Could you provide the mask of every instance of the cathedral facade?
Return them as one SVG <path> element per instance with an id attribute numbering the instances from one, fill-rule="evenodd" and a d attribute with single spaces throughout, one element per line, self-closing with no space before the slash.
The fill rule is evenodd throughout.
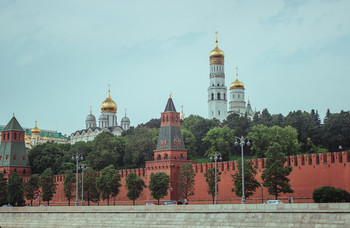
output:
<path id="1" fill-rule="evenodd" d="M 103 132 L 109 132 L 116 136 L 120 136 L 123 130 L 128 130 L 130 126 L 130 120 L 126 115 L 122 118 L 120 126 L 118 125 L 117 116 L 117 105 L 112 99 L 110 94 L 110 90 L 108 90 L 108 94 L 106 99 L 101 105 L 101 114 L 98 119 L 92 114 L 92 111 L 90 107 L 90 113 L 87 117 L 85 121 L 85 125 L 86 125 L 85 129 L 79 130 L 71 134 L 70 138 L 71 144 L 82 141 L 85 142 L 92 141 L 99 134 Z M 98 126 L 96 125 L 98 121 Z"/>
<path id="2" fill-rule="evenodd" d="M 254 116 L 254 112 L 251 107 L 249 98 L 247 104 L 245 100 L 245 90 L 244 83 L 238 80 L 238 68 L 236 68 L 236 80 L 231 83 L 228 96 L 227 89 L 225 85 L 225 78 L 224 65 L 225 55 L 223 51 L 218 47 L 218 39 L 216 39 L 216 47 L 211 51 L 209 55 L 210 65 L 209 82 L 208 93 L 208 118 L 211 119 L 215 118 L 221 121 L 225 120 L 228 114 L 234 113 L 251 118 Z"/>

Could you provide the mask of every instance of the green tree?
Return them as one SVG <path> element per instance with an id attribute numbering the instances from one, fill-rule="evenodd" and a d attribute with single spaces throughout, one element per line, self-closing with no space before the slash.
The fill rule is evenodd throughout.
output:
<path id="1" fill-rule="evenodd" d="M 320 133 L 321 128 L 318 126 L 316 121 L 315 120 L 315 116 L 313 117 L 310 113 L 303 111 L 305 112 L 303 112 L 299 110 L 298 111 L 290 112 L 286 117 L 284 122 L 285 126 L 291 126 L 297 130 L 298 134 L 298 141 L 304 144 L 305 144 L 307 137 L 311 138 L 311 140 L 317 144 L 321 142 L 321 131 Z M 302 149 L 305 153 L 305 150 L 303 146 Z"/>
<path id="2" fill-rule="evenodd" d="M 195 176 L 196 175 L 193 169 L 192 164 L 193 163 L 185 163 L 187 164 L 182 164 L 179 173 L 178 186 L 178 190 L 179 196 L 181 196 L 185 198 L 186 199 L 194 194 Z"/>
<path id="3" fill-rule="evenodd" d="M 139 178 L 135 172 L 130 172 L 126 177 L 126 184 L 125 186 L 128 192 L 127 193 L 127 197 L 131 200 L 133 201 L 133 205 L 135 205 L 135 200 L 140 197 L 143 191 L 143 189 L 147 187 L 142 179 L 140 177 Z"/>
<path id="4" fill-rule="evenodd" d="M 251 160 L 244 160 L 244 193 L 246 198 L 248 198 L 254 194 L 256 190 L 260 185 L 258 181 L 255 178 L 255 177 L 257 173 L 256 168 Z M 234 186 L 234 188 L 232 188 L 232 192 L 235 192 L 236 196 L 240 197 L 241 195 L 242 197 L 242 161 L 241 158 L 238 162 L 237 169 L 238 171 L 234 174 L 230 176 L 233 178 Z"/>
<path id="5" fill-rule="evenodd" d="M 153 160 L 153 152 L 156 148 L 159 133 L 159 129 L 155 128 L 150 129 L 150 128 L 143 126 L 135 128 L 132 134 L 126 136 L 126 149 L 125 147 L 126 152 L 124 158 L 124 164 L 129 168 L 144 167 L 146 161 Z"/>
<path id="6" fill-rule="evenodd" d="M 325 122 L 323 126 L 323 140 L 325 143 L 326 148 L 327 148 L 331 151 L 337 151 L 339 146 L 341 145 L 344 151 L 350 148 L 350 112 L 348 111 L 342 111 L 339 113 L 331 114 Z"/>
<path id="7" fill-rule="evenodd" d="M 88 169 L 84 171 L 84 199 L 88 202 L 88 206 L 90 206 L 90 202 L 98 202 L 100 198 L 100 193 L 97 187 L 96 181 L 98 177 L 98 175 L 96 171 L 89 167 Z"/>
<path id="8" fill-rule="evenodd" d="M 253 126 L 252 131 L 247 136 L 252 140 L 252 144 L 251 149 L 255 154 L 258 158 L 265 157 L 265 153 L 270 146 L 277 142 L 282 147 L 281 150 L 287 155 L 295 155 L 299 151 L 300 145 L 297 138 L 298 133 L 295 129 L 289 126 L 282 128 L 278 126 L 268 127 L 263 125 Z"/>
<path id="9" fill-rule="evenodd" d="M 196 145 L 196 139 L 194 135 L 188 130 L 184 129 L 182 129 L 182 133 L 184 144 L 184 145 L 187 150 L 188 159 L 193 159 L 195 155 L 197 150 Z"/>
<path id="10" fill-rule="evenodd" d="M 169 183 L 170 185 L 171 180 L 169 176 L 165 173 L 163 172 L 160 172 L 156 173 L 151 173 L 150 177 L 149 188 L 150 191 L 153 198 L 158 200 L 158 205 L 160 199 L 168 195 Z"/>
<path id="11" fill-rule="evenodd" d="M 32 174 L 39 174 L 39 175 L 43 173 L 46 168 L 51 168 L 54 174 L 63 174 L 64 172 L 62 168 L 62 163 L 70 161 L 70 156 L 69 151 L 70 145 L 60 144 L 55 143 L 51 142 L 47 142 L 49 143 L 40 144 L 31 149 L 28 156 L 29 158 L 30 164 L 32 168 Z"/>
<path id="12" fill-rule="evenodd" d="M 119 188 L 121 185 L 120 183 L 121 177 L 118 171 L 114 169 L 114 165 L 109 165 L 109 166 L 101 170 L 100 175 L 97 179 L 96 183 L 99 190 L 101 191 L 102 199 L 107 199 L 107 205 L 109 205 L 109 200 L 112 194 L 114 194 L 114 198 L 119 192 Z"/>
<path id="13" fill-rule="evenodd" d="M 54 176 L 53 172 L 51 168 L 48 168 L 41 174 L 39 184 L 41 187 L 42 193 L 42 197 L 43 201 L 47 201 L 48 205 L 49 205 L 49 200 L 50 202 L 53 196 L 56 192 L 56 187 L 57 185 L 54 180 Z"/>
<path id="14" fill-rule="evenodd" d="M 206 181 L 208 185 L 208 194 L 212 196 L 213 204 L 215 203 L 215 168 L 211 168 L 207 170 L 207 171 L 204 175 L 206 179 Z M 221 180 L 220 174 L 222 173 L 217 171 L 217 182 L 218 184 Z M 219 185 L 217 185 L 217 194 L 219 194 Z"/>
<path id="15" fill-rule="evenodd" d="M 207 145 L 203 144 L 202 140 L 206 135 L 209 130 L 215 127 L 221 126 L 220 125 L 220 121 L 216 119 L 205 119 L 202 117 L 194 115 L 191 115 L 185 119 L 183 123 L 182 128 L 188 130 L 195 136 L 196 141 L 195 148 L 198 150 L 193 153 L 193 157 L 203 157 L 208 148 L 207 149 Z"/>
<path id="16" fill-rule="evenodd" d="M 350 193 L 340 188 L 337 189 L 331 186 L 323 186 L 319 188 L 318 188 L 313 191 L 313 199 L 315 203 L 327 203 L 346 202 L 350 202 Z"/>
<path id="17" fill-rule="evenodd" d="M 264 108 L 260 114 L 260 112 L 256 112 L 254 115 L 253 120 L 253 124 L 256 125 L 263 125 L 269 127 L 273 126 L 273 118 L 272 116 L 266 108 L 265 109 Z"/>
<path id="18" fill-rule="evenodd" d="M 39 182 L 40 178 L 39 174 L 32 174 L 27 182 L 24 182 L 24 188 L 25 196 L 27 200 L 30 200 L 32 207 L 32 203 L 35 197 L 38 194 L 39 190 Z"/>
<path id="19" fill-rule="evenodd" d="M 68 201 L 68 205 L 70 206 L 70 202 L 74 197 L 74 191 L 76 180 L 76 176 L 72 171 L 68 169 L 65 173 L 64 184 L 64 189 L 63 189 L 65 197 L 66 197 Z"/>
<path id="20" fill-rule="evenodd" d="M 0 205 L 6 204 L 7 202 L 7 179 L 5 178 L 3 173 L 1 171 L 0 173 Z"/>
<path id="21" fill-rule="evenodd" d="M 97 135 L 95 139 L 91 142 L 92 149 L 90 153 L 85 157 L 90 167 L 97 170 L 101 170 L 106 167 L 110 165 L 117 166 L 123 166 L 123 159 L 125 151 L 125 138 L 121 136 L 117 137 L 108 132 L 104 132 L 98 135 Z"/>
<path id="22" fill-rule="evenodd" d="M 21 205 L 24 203 L 23 194 L 24 196 L 23 185 L 23 178 L 20 177 L 17 173 L 18 172 L 14 172 L 12 176 L 8 178 L 7 193 L 7 201 L 12 205 Z"/>
<path id="23" fill-rule="evenodd" d="M 203 142 L 208 145 L 209 150 L 207 151 L 206 156 L 210 156 L 212 153 L 219 152 L 222 156 L 223 160 L 228 160 L 230 155 L 231 147 L 233 147 L 233 144 L 235 140 L 234 131 L 229 128 L 225 126 L 221 128 L 217 127 L 216 127 L 209 130 L 204 138 L 203 137 Z"/>
<path id="24" fill-rule="evenodd" d="M 228 115 L 226 119 L 224 120 L 222 125 L 225 126 L 226 126 L 233 130 L 237 137 L 238 136 L 246 136 L 250 131 L 252 127 L 252 121 L 248 118 L 245 116 L 241 116 L 236 113 L 231 113 L 233 114 Z"/>
<path id="25" fill-rule="evenodd" d="M 294 192 L 290 186 L 288 177 L 292 170 L 292 167 L 288 166 L 284 167 L 284 164 L 286 161 L 285 155 L 281 151 L 281 146 L 276 142 L 269 147 L 265 157 L 267 157 L 265 169 L 262 174 L 261 177 L 263 181 L 263 185 L 268 188 L 269 195 L 274 195 L 276 200 L 280 193 L 292 193 Z"/>

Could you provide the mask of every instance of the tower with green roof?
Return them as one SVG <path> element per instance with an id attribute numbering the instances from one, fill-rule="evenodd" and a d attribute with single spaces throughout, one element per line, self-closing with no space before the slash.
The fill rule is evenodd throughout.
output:
<path id="1" fill-rule="evenodd" d="M 14 115 L 9 123 L 5 127 L 2 131 L 1 137 L 0 152 L 0 172 L 4 173 L 6 178 L 10 177 L 15 171 L 22 177 L 29 177 L 31 174 L 31 169 L 29 163 L 28 155 L 25 146 L 25 132 L 15 117 Z"/>

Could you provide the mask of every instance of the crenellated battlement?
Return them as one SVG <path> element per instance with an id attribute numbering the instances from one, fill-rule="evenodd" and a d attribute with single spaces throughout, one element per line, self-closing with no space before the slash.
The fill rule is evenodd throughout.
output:
<path id="1" fill-rule="evenodd" d="M 330 166 L 332 164 L 345 164 L 350 162 L 350 151 L 345 151 L 343 152 L 333 152 L 322 154 L 295 155 L 286 157 L 287 159 L 285 166 L 298 167 L 300 168 L 304 166 L 314 166 L 314 167 L 322 165 L 326 165 Z M 223 162 L 217 162 L 217 166 L 219 171 L 236 171 L 238 165 L 237 161 L 225 161 Z M 196 164 L 198 163 L 193 164 L 193 168 L 196 173 L 206 173 L 208 169 L 213 168 L 215 163 L 211 162 L 212 163 L 204 163 Z M 265 167 L 266 162 L 266 158 L 256 158 L 251 160 L 256 167 L 258 172 L 262 172 Z"/>

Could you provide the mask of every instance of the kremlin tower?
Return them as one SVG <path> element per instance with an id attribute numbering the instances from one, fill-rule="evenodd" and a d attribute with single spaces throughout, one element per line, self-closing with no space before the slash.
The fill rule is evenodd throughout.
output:
<path id="1" fill-rule="evenodd" d="M 211 51 L 209 55 L 210 61 L 210 76 L 209 74 L 210 83 L 208 89 L 208 115 L 209 119 L 215 118 L 221 121 L 227 118 L 227 100 L 226 96 L 227 92 L 227 88 L 225 85 L 224 61 L 224 52 L 218 48 L 218 40 L 216 37 L 216 47 Z"/>
<path id="2" fill-rule="evenodd" d="M 173 191 L 168 194 L 170 197 L 167 199 L 178 199 L 178 192 L 177 194 L 178 186 L 177 181 L 179 177 L 179 171 L 182 164 L 193 163 L 193 161 L 187 161 L 187 151 L 185 148 L 181 131 L 180 122 L 180 113 L 176 111 L 173 101 L 170 95 L 164 111 L 161 115 L 161 123 L 157 146 L 154 152 L 154 161 L 146 161 L 146 169 L 149 175 L 153 172 L 165 172 L 173 180 L 170 185 Z"/>
<path id="3" fill-rule="evenodd" d="M 5 127 L 2 131 L 1 137 L 0 152 L 0 171 L 4 173 L 6 178 L 10 177 L 16 171 L 22 178 L 31 176 L 31 169 L 29 163 L 28 155 L 26 151 L 25 142 L 24 140 L 25 136 L 25 131 L 18 122 L 14 115 L 10 121 Z"/>
<path id="4" fill-rule="evenodd" d="M 244 84 L 244 83 L 238 80 L 238 69 L 236 66 L 236 79 L 230 86 L 230 96 L 229 109 L 229 113 L 231 113 L 233 112 L 238 114 L 241 115 L 245 114 L 246 110 L 245 94 L 244 89 L 245 91 Z"/>

